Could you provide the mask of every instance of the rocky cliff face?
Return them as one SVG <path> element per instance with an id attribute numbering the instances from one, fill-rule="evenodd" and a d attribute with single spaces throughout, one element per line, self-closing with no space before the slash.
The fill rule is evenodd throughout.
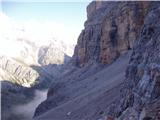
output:
<path id="1" fill-rule="evenodd" d="M 115 60 L 115 59 L 126 51 L 132 48 L 133 44 L 136 39 L 143 24 L 145 15 L 146 15 L 149 8 L 150 2 L 111 2 L 99 1 L 95 2 L 94 0 L 87 8 L 87 11 L 88 19 L 85 23 L 85 28 L 81 33 L 79 37 L 77 45 L 75 50 L 74 57 L 78 66 L 82 66 L 89 62 L 94 61 L 100 62 L 101 63 L 108 64 Z"/>
<path id="2" fill-rule="evenodd" d="M 160 73 L 159 69 L 160 53 L 160 41 L 159 37 L 160 33 L 159 27 L 160 11 L 160 2 L 116 2 L 94 1 L 87 6 L 87 15 L 88 19 L 85 23 L 85 28 L 81 33 L 78 39 L 78 42 L 76 46 L 72 60 L 76 65 L 65 72 L 59 80 L 58 82 L 53 83 L 49 90 L 47 100 L 41 103 L 38 107 L 35 113 L 35 120 L 47 119 L 64 120 L 68 119 L 75 120 L 83 120 L 81 119 L 90 120 L 112 120 L 116 119 L 123 120 L 149 120 L 147 119 L 159 120 L 159 98 L 160 94 L 159 77 Z M 133 51 L 128 63 L 129 56 L 128 53 L 131 48 Z M 126 69 L 126 75 L 123 74 Z M 129 62 L 127 69 L 125 68 Z M 78 65 L 81 68 L 77 68 Z"/>
<path id="3" fill-rule="evenodd" d="M 127 119 L 133 118 L 136 120 L 140 120 L 144 118 L 144 120 L 148 119 L 159 120 L 160 118 L 160 103 L 159 105 L 160 97 L 160 83 L 159 85 L 160 77 L 160 20 L 159 22 L 160 14 L 160 6 L 158 5 L 153 5 L 155 6 L 150 9 L 150 12 L 146 15 L 142 29 L 135 45 L 130 60 L 126 73 L 126 77 L 125 84 L 126 90 L 123 91 L 122 94 L 128 97 L 120 98 L 122 99 L 120 107 L 122 111 L 118 113 L 122 115 L 120 115 L 120 119 L 126 120 Z"/>

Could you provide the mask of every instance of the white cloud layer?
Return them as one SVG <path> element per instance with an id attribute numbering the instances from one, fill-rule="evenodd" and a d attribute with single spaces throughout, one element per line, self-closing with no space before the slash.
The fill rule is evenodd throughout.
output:
<path id="1" fill-rule="evenodd" d="M 38 43 L 41 44 L 41 43 L 44 44 L 53 39 L 59 40 L 65 42 L 63 43 L 72 44 L 76 44 L 78 36 L 79 36 L 81 29 L 82 28 L 76 28 L 76 26 L 66 25 L 62 24 L 64 23 L 48 22 L 39 22 L 34 20 L 26 21 L 22 23 L 17 23 L 17 22 L 12 20 L 7 16 L 3 13 L 1 11 L 0 16 L 0 31 L 2 35 L 3 33 L 3 37 L 10 37 L 14 38 L 19 37 L 25 37 Z"/>
<path id="2" fill-rule="evenodd" d="M 61 42 L 67 45 L 68 46 L 72 46 L 76 44 L 78 36 L 79 36 L 81 30 L 80 29 L 76 29 L 75 26 L 68 26 L 60 23 L 50 22 L 39 22 L 31 20 L 23 23 L 19 23 L 15 21 L 14 21 L 4 14 L 5 13 L 0 12 L 0 55 L 6 55 L 12 57 L 22 57 L 26 55 L 27 54 L 31 54 L 30 56 L 32 55 L 32 51 L 33 49 L 29 45 L 24 42 L 22 42 L 26 40 L 29 41 L 39 47 L 43 45 L 48 45 L 53 42 L 55 42 L 53 43 L 58 46 L 62 45 L 59 43 Z M 31 63 L 30 61 L 35 61 L 30 59 L 33 57 L 29 57 L 25 58 Z M 26 48 L 28 49 L 28 53 L 24 53 L 24 52 Z"/>

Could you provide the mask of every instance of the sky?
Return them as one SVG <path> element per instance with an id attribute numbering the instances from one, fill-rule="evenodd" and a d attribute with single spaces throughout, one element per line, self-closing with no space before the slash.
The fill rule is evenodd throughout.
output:
<path id="1" fill-rule="evenodd" d="M 33 33 L 35 33 L 33 30 L 37 31 L 39 36 L 43 34 L 48 35 L 48 34 L 53 35 L 56 39 L 60 39 L 66 42 L 72 43 L 76 44 L 77 40 L 78 37 L 81 31 L 84 27 L 84 22 L 86 21 L 87 17 L 86 12 L 86 8 L 89 3 L 89 1 L 85 0 L 80 0 L 75 2 L 70 0 L 71 1 L 59 0 L 60 1 L 52 0 L 24 0 L 3 0 L 1 3 L 1 10 L 3 14 L 9 18 L 13 25 L 14 24 L 20 25 L 24 26 Z"/>

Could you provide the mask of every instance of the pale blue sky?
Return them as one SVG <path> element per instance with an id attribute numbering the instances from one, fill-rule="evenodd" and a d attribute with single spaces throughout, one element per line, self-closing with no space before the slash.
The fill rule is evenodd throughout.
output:
<path id="1" fill-rule="evenodd" d="M 86 7 L 88 4 L 88 2 L 2 2 L 2 10 L 6 15 L 15 20 L 20 22 L 23 21 L 31 20 L 42 21 L 50 21 L 61 22 L 65 24 L 70 24 L 78 26 L 82 26 L 84 22 L 86 19 Z"/>
<path id="2" fill-rule="evenodd" d="M 36 22 L 38 26 L 42 25 L 44 23 L 49 23 L 47 29 L 50 29 L 50 31 L 55 31 L 54 34 L 59 37 L 58 38 L 69 41 L 75 43 L 81 31 L 84 27 L 84 22 L 86 21 L 87 17 L 86 12 L 86 8 L 89 3 L 87 0 L 79 2 L 68 1 L 64 2 L 65 1 L 60 0 L 60 2 L 43 2 L 27 2 L 23 0 L 22 1 L 24 2 L 20 2 L 15 0 L 5 0 L 5 2 L 2 2 L 2 9 L 3 13 L 7 16 L 12 20 L 18 23 L 24 23 L 32 21 Z M 31 28 L 33 26 L 33 27 L 37 26 L 35 24 L 30 24 Z M 40 28 L 43 30 L 44 25 Z M 44 32 L 42 34 L 45 32 L 47 32 L 45 29 Z M 52 25 L 53 22 L 53 27 L 50 25 Z M 29 1 L 31 0 L 27 0 Z M 45 0 L 47 1 L 49 0 Z"/>

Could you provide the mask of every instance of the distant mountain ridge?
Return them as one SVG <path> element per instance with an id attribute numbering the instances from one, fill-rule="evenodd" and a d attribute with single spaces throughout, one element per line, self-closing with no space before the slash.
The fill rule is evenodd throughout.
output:
<path id="1" fill-rule="evenodd" d="M 50 64 L 60 65 L 65 63 L 69 61 L 70 58 L 69 55 L 72 55 L 72 50 L 73 52 L 74 47 L 71 47 L 60 41 L 54 40 L 53 40 L 47 45 L 39 45 L 34 41 L 28 39 L 23 36 L 17 36 L 15 34 L 14 38 L 9 36 L 8 37 L 8 38 L 3 37 L 4 42 L 1 43 L 1 47 L 2 45 L 4 49 L 1 49 L 0 51 L 0 55 L 2 59 L 0 60 L 1 64 L 1 71 L 6 72 L 8 72 L 6 74 L 14 76 L 18 75 L 19 74 L 15 72 L 18 70 L 20 71 L 18 72 L 23 72 L 23 67 L 25 67 L 25 69 L 29 69 L 30 72 L 37 72 L 30 66 L 46 66 Z M 17 30 L 18 33 L 24 34 L 25 30 L 23 31 L 21 31 Z M 8 77 L 5 78 L 4 74 L 3 77 L 4 78 L 0 80 L 7 80 Z M 10 66 L 12 63 L 12 68 L 9 68 Z M 16 77 L 20 80 L 21 80 L 20 77 Z M 11 48 L 8 47 L 11 45 Z M 37 75 L 38 78 L 38 73 L 36 73 Z M 15 69 L 15 71 L 12 70 Z M 1 78 L 2 78 L 2 77 L 0 74 Z M 37 79 L 35 78 L 34 78 L 35 80 Z M 6 45 L 6 50 L 5 48 Z"/>

